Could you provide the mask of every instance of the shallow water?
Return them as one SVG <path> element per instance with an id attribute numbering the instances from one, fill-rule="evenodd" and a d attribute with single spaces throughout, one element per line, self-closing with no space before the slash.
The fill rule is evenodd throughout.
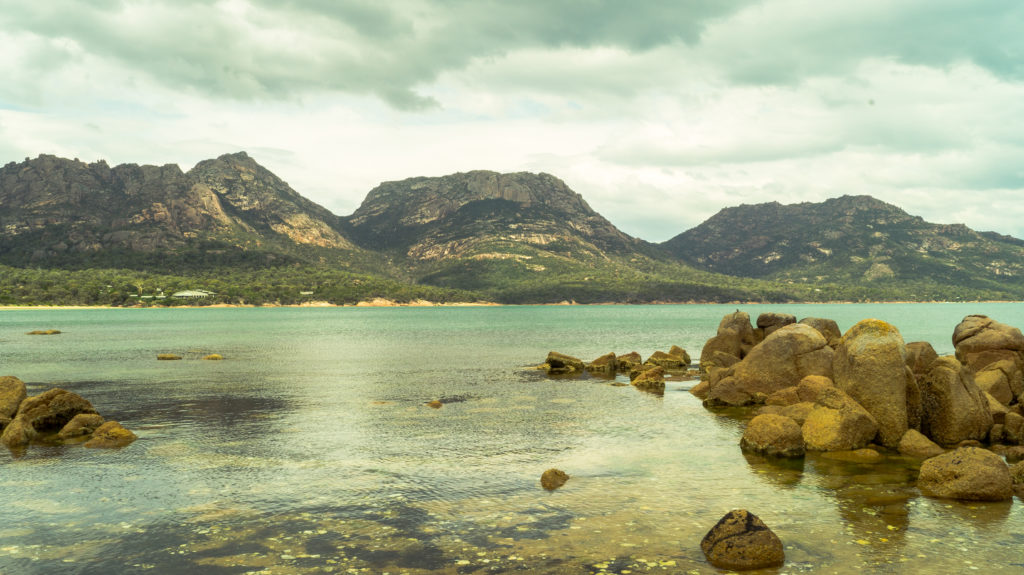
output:
<path id="1" fill-rule="evenodd" d="M 0 372 L 25 379 L 33 394 L 57 385 L 76 392 L 141 436 L 132 446 L 116 451 L 34 445 L 21 455 L 0 451 L 0 497 L 6 508 L 0 527 L 0 573 L 497 573 L 718 573 L 703 560 L 698 541 L 724 513 L 740 506 L 758 514 L 786 543 L 787 564 L 766 573 L 881 573 L 1022 572 L 1024 519 L 1020 504 L 968 504 L 924 498 L 914 487 L 916 463 L 893 456 L 872 466 L 810 456 L 801 462 L 782 464 L 743 455 L 738 448 L 744 415 L 708 412 L 687 390 L 693 382 L 671 381 L 663 398 L 598 379 L 554 380 L 523 367 L 541 362 L 551 348 L 589 360 L 609 351 L 649 353 L 678 344 L 695 356 L 731 305 L 562 307 L 92 310 L 0 310 Z M 928 340 L 942 353 L 952 353 L 951 331 L 964 315 L 982 312 L 1011 325 L 1024 326 L 1024 306 L 1019 304 L 741 305 L 753 317 L 766 310 L 837 319 L 843 331 L 866 316 L 896 324 L 907 341 Z M 539 487 L 539 475 L 550 466 L 566 470 L 572 479 L 550 494 Z M 25 336 L 25 331 L 62 329 L 58 336 Z M 183 361 L 155 361 L 158 353 L 182 353 Z M 218 363 L 199 359 L 215 351 L 226 358 Z M 439 410 L 424 405 L 434 399 L 444 402 Z"/>

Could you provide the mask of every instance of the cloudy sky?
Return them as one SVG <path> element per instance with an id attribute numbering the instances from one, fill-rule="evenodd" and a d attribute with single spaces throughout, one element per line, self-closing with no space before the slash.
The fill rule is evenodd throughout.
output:
<path id="1" fill-rule="evenodd" d="M 701 222 L 722 208 L 743 203 L 819 201 L 844 194 L 871 194 L 933 222 L 959 222 L 1024 238 L 1024 4 L 1016 0 L 861 0 L 853 3 L 806 0 L 290 0 L 0 0 L 0 164 L 46 153 L 116 163 L 176 163 L 186 170 L 202 159 L 243 149 L 302 193 L 342 216 L 351 213 L 378 182 L 476 169 L 549 172 L 561 178 L 623 231 L 651 241 L 662 241 Z"/>

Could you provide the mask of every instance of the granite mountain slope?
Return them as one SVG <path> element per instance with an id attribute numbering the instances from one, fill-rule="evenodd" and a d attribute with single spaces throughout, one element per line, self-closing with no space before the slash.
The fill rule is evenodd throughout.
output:
<path id="1" fill-rule="evenodd" d="M 1024 281 L 1024 246 L 1015 238 L 974 231 L 961 224 L 931 224 L 896 207 L 868 196 L 844 196 L 820 202 L 783 205 L 776 202 L 725 208 L 703 223 L 661 244 L 676 257 L 699 268 L 734 276 L 805 282 L 838 283 L 904 283 L 921 281 L 986 289 L 1019 288 Z"/>

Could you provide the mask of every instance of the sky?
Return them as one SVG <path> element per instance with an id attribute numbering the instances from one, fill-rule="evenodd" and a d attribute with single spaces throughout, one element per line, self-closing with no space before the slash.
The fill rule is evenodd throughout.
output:
<path id="1" fill-rule="evenodd" d="M 1024 6 L 1019 0 L 865 0 L 850 3 L 813 0 L 301 0 L 45 0 L 0 0 L 0 164 L 45 154 L 111 163 L 178 164 L 186 171 L 202 160 L 243 150 L 302 194 L 342 216 L 354 212 L 370 189 L 384 181 L 476 170 L 548 172 L 562 179 L 623 232 L 660 243 L 700 223 L 723 208 L 742 204 L 816 202 L 846 194 L 868 194 L 929 220 L 1024 237 Z"/>

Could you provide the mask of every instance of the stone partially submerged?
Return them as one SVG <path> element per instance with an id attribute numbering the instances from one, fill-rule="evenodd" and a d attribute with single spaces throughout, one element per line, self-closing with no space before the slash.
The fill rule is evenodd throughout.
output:
<path id="1" fill-rule="evenodd" d="M 17 377 L 9 376 L 4 376 L 0 378 L 0 417 L 13 418 L 17 412 L 19 406 L 27 397 L 26 385 Z"/>
<path id="2" fill-rule="evenodd" d="M 952 356 L 943 356 L 934 361 L 927 375 L 919 380 L 923 409 L 921 432 L 940 445 L 948 447 L 954 446 L 965 440 L 985 440 L 994 422 L 988 406 L 988 401 L 974 382 L 971 372 Z"/>
<path id="3" fill-rule="evenodd" d="M 792 419 L 783 415 L 769 414 L 756 415 L 748 424 L 740 441 L 741 448 L 745 451 L 771 456 L 788 458 L 795 457 L 801 457 L 806 453 L 800 425 Z"/>
<path id="4" fill-rule="evenodd" d="M 975 501 L 999 501 L 1011 499 L 1013 495 L 1012 478 L 1008 467 L 1001 457 L 985 449 L 974 447 L 965 447 L 928 459 L 922 464 L 917 485 L 924 494 L 936 497 Z"/>
<path id="5" fill-rule="evenodd" d="M 781 566 L 785 560 L 785 554 L 781 540 L 759 517 L 743 509 L 729 511 L 705 536 L 701 542 L 701 549 L 710 563 L 719 569 L 747 570 Z"/>

